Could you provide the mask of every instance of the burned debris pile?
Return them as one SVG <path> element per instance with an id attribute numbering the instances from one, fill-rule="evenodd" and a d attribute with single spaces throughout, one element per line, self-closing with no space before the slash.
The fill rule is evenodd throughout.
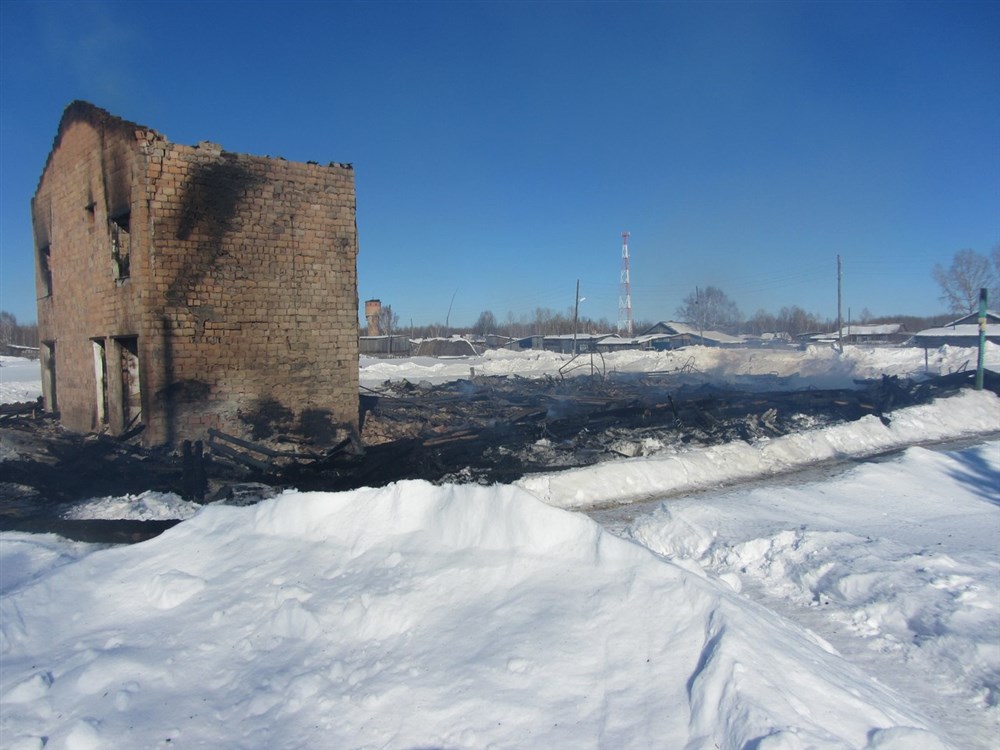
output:
<path id="1" fill-rule="evenodd" d="M 362 396 L 362 454 L 342 451 L 331 457 L 287 467 L 280 478 L 304 489 L 346 489 L 359 486 L 376 486 L 407 478 L 445 481 L 508 482 L 534 472 L 560 470 L 618 458 L 653 454 L 691 445 L 712 445 L 737 440 L 749 441 L 782 435 L 812 427 L 874 415 L 888 423 L 891 410 L 952 394 L 971 380 L 963 374 L 918 382 L 886 377 L 851 389 L 748 391 L 654 375 L 532 380 L 516 377 L 483 377 L 440 385 L 389 383 Z"/>
<path id="2" fill-rule="evenodd" d="M 179 452 L 143 449 L 136 441 L 70 433 L 30 406 L 5 409 L 0 422 L 0 528 L 58 532 L 70 537 L 106 541 L 132 541 L 158 533 L 173 522 L 81 522 L 75 530 L 58 518 L 58 508 L 90 498 L 140 493 L 146 490 L 172 492 L 200 502 L 223 501 L 241 504 L 261 499 L 280 487 L 337 491 L 415 478 L 436 482 L 509 482 L 531 473 L 583 466 L 602 461 L 674 451 L 683 447 L 757 440 L 872 415 L 889 422 L 892 410 L 952 394 L 972 384 L 972 373 L 960 373 L 917 382 L 887 377 L 844 390 L 774 390 L 740 390 L 664 375 L 530 379 L 515 377 L 482 377 L 439 385 L 393 382 L 362 393 L 361 433 L 325 451 L 306 445 L 280 447 L 247 441 L 214 431 L 204 445 L 187 445 Z M 987 372 L 986 388 L 1000 393 L 1000 376 Z"/>

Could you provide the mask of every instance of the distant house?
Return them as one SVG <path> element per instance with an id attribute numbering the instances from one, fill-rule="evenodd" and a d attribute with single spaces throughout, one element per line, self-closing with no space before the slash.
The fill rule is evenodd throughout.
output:
<path id="1" fill-rule="evenodd" d="M 509 347 L 517 340 L 511 337 L 493 333 L 483 335 L 482 342 L 485 347 L 493 349 Z"/>
<path id="2" fill-rule="evenodd" d="M 507 348 L 518 350 L 529 349 L 542 349 L 543 336 L 539 335 L 530 335 L 532 336 L 522 337 L 511 341 Z"/>
<path id="3" fill-rule="evenodd" d="M 575 334 L 547 335 L 542 337 L 542 348 L 547 351 L 569 354 L 574 353 L 574 345 L 577 352 L 586 352 L 597 351 L 598 343 L 612 335 L 610 334 L 589 334 L 579 333 Z"/>
<path id="4" fill-rule="evenodd" d="M 774 348 L 787 347 L 792 345 L 793 341 L 793 337 L 787 332 L 766 332 L 756 336 L 746 334 L 743 338 L 748 346 Z"/>
<path id="5" fill-rule="evenodd" d="M 409 353 L 411 349 L 411 342 L 408 336 L 392 334 L 394 335 L 364 336 L 359 336 L 359 353 L 365 355 L 404 355 Z"/>
<path id="6" fill-rule="evenodd" d="M 512 343 L 512 348 L 542 350 L 567 354 L 573 353 L 575 344 L 577 352 L 598 351 L 598 343 L 613 335 L 611 334 L 589 334 L 579 333 L 575 334 L 541 335 L 537 334 L 519 339 Z"/>
<path id="7" fill-rule="evenodd" d="M 658 350 L 670 350 L 695 345 L 718 347 L 731 347 L 740 346 L 745 343 L 743 338 L 712 330 L 700 330 L 688 323 L 669 321 L 660 321 L 641 333 L 641 337 L 657 334 L 662 336 L 651 343 L 651 348 Z"/>
<path id="8" fill-rule="evenodd" d="M 615 334 L 602 339 L 595 345 L 598 352 L 609 352 L 625 350 L 649 350 L 655 347 L 655 342 L 665 340 L 670 338 L 669 334 L 651 334 L 632 337 L 621 337 Z"/>
<path id="9" fill-rule="evenodd" d="M 459 357 L 474 356 L 478 353 L 471 342 L 458 336 L 447 338 L 431 338 L 413 341 L 412 354 L 416 356 L 439 357 Z"/>
<path id="10" fill-rule="evenodd" d="M 976 347 L 979 343 L 979 332 L 978 313 L 971 313 L 943 326 L 926 329 L 913 335 L 908 343 L 912 345 L 927 348 L 937 348 L 944 345 L 967 347 Z M 988 310 L 986 317 L 986 340 L 996 344 L 1000 344 L 1000 314 Z"/>
<path id="11" fill-rule="evenodd" d="M 881 324 L 869 325 L 849 324 L 844 326 L 837 332 L 815 334 L 810 337 L 813 342 L 821 342 L 840 341 L 846 344 L 897 344 L 905 342 L 909 337 L 900 324 Z"/>
<path id="12" fill-rule="evenodd" d="M 807 331 L 795 334 L 794 339 L 800 346 L 806 346 L 817 343 L 830 343 L 836 341 L 836 333 L 824 333 L 813 331 Z"/>
<path id="13" fill-rule="evenodd" d="M 39 347 L 25 346 L 10 344 L 0 344 L 0 356 L 8 356 L 21 357 L 35 360 L 39 359 L 40 353 Z"/>

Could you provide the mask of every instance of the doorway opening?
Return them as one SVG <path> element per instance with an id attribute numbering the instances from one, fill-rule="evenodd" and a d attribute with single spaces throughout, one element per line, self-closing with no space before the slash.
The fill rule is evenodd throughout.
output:
<path id="1" fill-rule="evenodd" d="M 55 415 L 58 411 L 56 367 L 56 341 L 43 341 L 40 348 L 43 383 L 43 395 L 46 410 Z"/>
<path id="2" fill-rule="evenodd" d="M 115 342 L 119 351 L 119 357 L 121 380 L 121 411 L 122 419 L 121 432 L 127 432 L 142 424 L 142 405 L 138 348 L 138 336 L 116 338 Z"/>
<path id="3" fill-rule="evenodd" d="M 101 339 L 93 339 L 94 366 L 96 390 L 96 413 L 95 428 L 99 429 L 108 425 L 108 377 L 105 341 Z"/>

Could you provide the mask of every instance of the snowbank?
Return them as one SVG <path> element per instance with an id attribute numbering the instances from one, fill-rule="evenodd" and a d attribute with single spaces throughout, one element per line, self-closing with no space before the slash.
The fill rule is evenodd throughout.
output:
<path id="1" fill-rule="evenodd" d="M 531 475 L 516 483 L 549 504 L 565 508 L 580 508 L 630 502 L 716 486 L 741 480 L 777 474 L 829 460 L 867 456 L 918 443 L 1000 431 L 1000 398 L 990 392 L 966 390 L 956 396 L 892 412 L 889 426 L 872 415 L 853 422 L 809 430 L 751 444 L 738 442 L 666 455 L 657 455 L 626 459 L 555 473 Z"/>
<path id="2" fill-rule="evenodd" d="M 811 346 L 803 350 L 783 349 L 729 349 L 695 346 L 667 352 L 630 350 L 608 353 L 594 360 L 609 373 L 671 373 L 687 375 L 699 380 L 732 384 L 742 387 L 773 388 L 804 387 L 825 388 L 854 387 L 854 380 L 880 378 L 883 374 L 918 378 L 926 373 L 935 375 L 976 368 L 976 349 L 944 346 L 926 353 L 922 348 L 906 347 L 845 346 L 842 354 L 831 347 Z M 383 382 L 403 380 L 440 383 L 475 375 L 494 376 L 517 375 L 530 378 L 559 377 L 559 370 L 570 360 L 571 356 L 543 351 L 491 350 L 480 356 L 453 360 L 414 357 L 402 359 L 361 358 L 360 375 L 362 386 L 373 387 Z M 987 344 L 986 366 L 1000 371 L 1000 346 Z M 793 382 L 768 382 L 769 378 L 789 379 Z M 589 367 L 576 372 L 589 372 Z"/>
<path id="3" fill-rule="evenodd" d="M 290 492 L 253 508 L 209 507 L 154 540 L 132 546 L 99 551 L 9 587 L 0 604 L 2 730 L 6 746 L 65 748 L 129 747 L 461 747 L 729 748 L 944 748 L 921 714 L 837 655 L 824 641 L 755 605 L 691 563 L 675 564 L 609 534 L 584 517 L 544 505 L 517 488 L 441 487 L 407 481 L 384 489 L 335 494 Z M 4 534 L 2 564 L 12 550 Z"/>
<path id="4" fill-rule="evenodd" d="M 960 748 L 995 747 L 1000 731 L 1000 554 L 996 542 L 1000 526 L 1000 441 L 948 455 L 914 447 L 892 462 L 863 465 L 838 478 L 791 487 L 767 487 L 670 501 L 626 527 L 625 534 L 670 559 L 694 565 L 832 641 L 837 650 L 885 683 L 899 688 L 936 719 Z"/>
<path id="5" fill-rule="evenodd" d="M 144 521 L 159 520 L 186 519 L 192 517 L 202 505 L 184 500 L 176 494 L 153 491 L 147 491 L 137 495 L 111 496 L 86 500 L 80 503 L 74 503 L 61 514 L 63 518 L 76 520 L 97 519 L 120 519 Z"/>
<path id="6" fill-rule="evenodd" d="M 0 356 L 0 403 L 15 403 L 33 401 L 42 395 L 40 365 L 38 361 L 18 357 Z"/>

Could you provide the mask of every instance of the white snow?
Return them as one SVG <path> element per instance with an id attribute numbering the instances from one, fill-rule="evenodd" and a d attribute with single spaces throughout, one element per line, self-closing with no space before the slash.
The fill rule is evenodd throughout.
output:
<path id="1" fill-rule="evenodd" d="M 845 346 L 842 354 L 831 347 L 817 345 L 801 350 L 779 348 L 773 349 L 712 348 L 699 346 L 664 352 L 626 350 L 595 356 L 595 364 L 609 373 L 685 373 L 720 382 L 767 388 L 769 378 L 789 378 L 798 381 L 798 387 L 854 387 L 854 380 L 877 378 L 883 375 L 919 376 L 926 372 L 935 375 L 976 368 L 976 349 L 944 346 L 928 352 L 925 364 L 925 349 L 912 347 Z M 571 356 L 543 351 L 492 350 L 481 356 L 447 360 L 428 358 L 384 359 L 362 356 L 360 378 L 363 386 L 373 388 L 386 381 L 406 380 L 439 383 L 472 376 L 515 375 L 532 378 L 557 377 Z M 987 343 L 985 366 L 1000 371 L 1000 346 Z"/>
<path id="2" fill-rule="evenodd" d="M 918 442 L 1000 430 L 1000 399 L 989 393 L 965 393 L 893 413 L 889 427 L 874 418 L 763 442 L 626 459 L 504 486 L 442 486 L 413 482 L 343 493 L 285 493 L 254 507 L 206 506 L 159 537 L 136 545 L 104 548 L 42 535 L 0 532 L 0 747 L 9 748 L 194 747 L 261 748 L 491 748 L 534 747 L 730 749 L 847 748 L 885 749 L 994 748 L 1000 728 L 1000 442 L 942 454 L 919 447 L 815 481 L 788 477 L 747 488 L 709 489 L 822 461 L 879 452 Z M 722 350 L 604 355 L 618 371 L 695 371 L 714 381 L 795 373 L 810 385 L 924 371 L 923 350 L 847 348 L 842 355 L 831 350 L 742 352 L 742 361 Z M 553 375 L 566 356 L 504 352 L 464 361 L 363 361 L 362 381 L 468 378 L 470 365 L 480 374 Z M 172 496 L 140 495 L 89 502 L 89 517 L 134 513 L 142 506 L 184 515 L 193 510 Z M 608 530 L 571 508 L 670 495 L 695 488 L 699 494 L 603 511 Z M 929 353 L 931 371 L 959 369 L 972 351 L 944 349 Z"/>
<path id="3" fill-rule="evenodd" d="M 892 413 L 889 425 L 885 425 L 876 416 L 867 416 L 857 421 L 804 431 L 753 443 L 736 442 L 675 453 L 655 452 L 651 455 L 547 474 L 534 474 L 516 483 L 550 504 L 566 508 L 580 508 L 637 501 L 782 473 L 827 461 L 872 455 L 913 444 L 1000 431 L 1000 398 L 990 392 L 967 390 L 958 395 L 929 404 L 900 409 Z"/>
<path id="4" fill-rule="evenodd" d="M 6 592 L 0 604 L 2 732 L 12 742 L 47 736 L 51 747 L 217 747 L 602 747 L 606 748 L 691 747 L 944 747 L 938 729 L 904 697 L 883 687 L 809 631 L 763 609 L 690 563 L 679 565 L 608 533 L 586 517 L 552 508 L 514 487 L 440 487 L 405 481 L 388 488 L 336 494 L 288 492 L 255 508 L 206 507 L 194 518 L 143 544 L 98 551 Z"/>
<path id="5" fill-rule="evenodd" d="M 121 519 L 147 521 L 156 520 L 186 519 L 191 517 L 201 508 L 200 504 L 184 500 L 176 494 L 151 491 L 146 491 L 137 495 L 128 495 L 113 497 L 93 498 L 70 506 L 61 514 L 63 518 L 76 520 L 95 519 Z"/>
<path id="6" fill-rule="evenodd" d="M 940 724 L 957 747 L 995 747 L 1000 734 L 1000 546 L 1000 441 L 948 455 L 914 447 L 890 462 L 862 465 L 837 478 L 790 487 L 771 487 L 710 494 L 670 501 L 627 526 L 623 533 L 668 559 L 691 564 L 823 637 L 850 661 L 899 690 Z"/>
<path id="7" fill-rule="evenodd" d="M 0 356 L 0 403 L 15 403 L 29 401 L 33 401 L 42 395 L 40 366 L 38 361 L 19 357 Z"/>

